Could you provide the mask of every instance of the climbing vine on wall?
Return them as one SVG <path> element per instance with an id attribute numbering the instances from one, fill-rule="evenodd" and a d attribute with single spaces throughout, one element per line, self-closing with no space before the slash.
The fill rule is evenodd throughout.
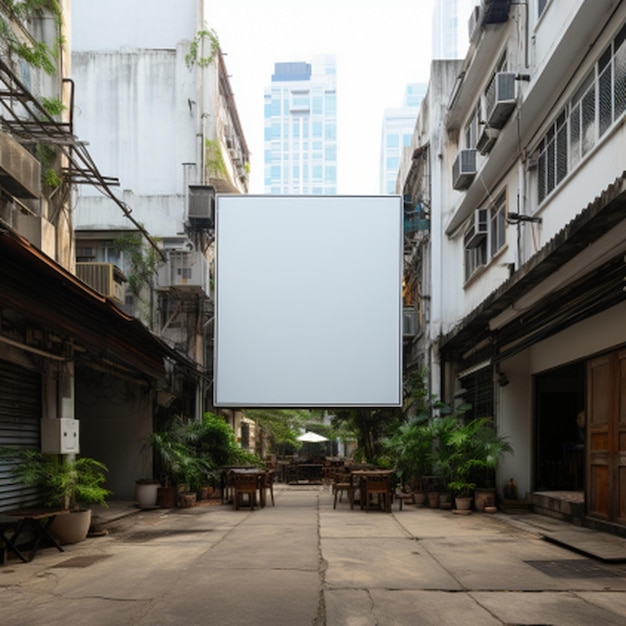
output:
<path id="1" fill-rule="evenodd" d="M 4 11 L 4 16 L 0 14 L 0 37 L 8 47 L 9 51 L 25 61 L 28 65 L 41 70 L 50 75 L 56 73 L 56 65 L 55 60 L 57 52 L 52 50 L 45 42 L 31 40 L 27 42 L 19 39 L 11 26 L 10 21 L 24 23 L 43 11 L 49 11 L 54 17 L 59 35 L 54 45 L 58 48 L 62 41 L 60 34 L 61 18 L 61 9 L 57 0 L 3 0 L 1 4 Z"/>
<path id="2" fill-rule="evenodd" d="M 207 67 L 213 62 L 219 50 L 219 41 L 217 35 L 213 29 L 204 29 L 199 31 L 191 42 L 189 51 L 185 58 L 186 65 L 190 69 L 195 65 L 202 67 Z M 200 56 L 204 42 L 209 43 L 209 56 Z"/>
<path id="3" fill-rule="evenodd" d="M 207 140 L 205 142 L 205 168 L 207 177 L 216 176 L 228 180 L 229 178 L 228 172 L 218 140 Z"/>
<path id="4" fill-rule="evenodd" d="M 133 232 L 118 237 L 115 241 L 116 248 L 123 252 L 128 262 L 127 276 L 130 289 L 135 296 L 139 297 L 144 286 L 151 287 L 157 264 L 156 251 L 152 248 L 148 248 L 144 247 L 142 237 L 139 232 Z"/>

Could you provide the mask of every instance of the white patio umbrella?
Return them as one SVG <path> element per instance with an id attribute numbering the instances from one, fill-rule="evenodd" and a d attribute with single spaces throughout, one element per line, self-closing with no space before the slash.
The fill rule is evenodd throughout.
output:
<path id="1" fill-rule="evenodd" d="M 308 442 L 315 443 L 328 441 L 328 438 L 313 432 L 309 431 L 297 437 L 297 440 L 303 442 Z"/>

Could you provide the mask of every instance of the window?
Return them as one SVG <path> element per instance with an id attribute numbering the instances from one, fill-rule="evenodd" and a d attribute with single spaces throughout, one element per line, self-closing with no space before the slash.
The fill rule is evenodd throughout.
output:
<path id="1" fill-rule="evenodd" d="M 312 131 L 313 137 L 322 137 L 323 135 L 323 125 L 321 121 L 314 121 L 312 125 Z"/>
<path id="2" fill-rule="evenodd" d="M 336 125 L 331 123 L 330 123 L 326 125 L 325 130 L 325 139 L 328 140 L 335 140 L 336 138 Z"/>
<path id="3" fill-rule="evenodd" d="M 491 207 L 489 217 L 489 228 L 488 237 L 490 244 L 490 258 L 496 255 L 499 250 L 504 247 L 506 240 L 506 192 L 503 192 L 496 201 L 495 205 Z"/>
<path id="4" fill-rule="evenodd" d="M 409 147 L 411 144 L 412 135 L 409 133 L 404 133 L 403 136 L 403 147 Z"/>
<path id="5" fill-rule="evenodd" d="M 391 133 L 387 135 L 386 140 L 386 147 L 389 148 L 394 148 L 399 147 L 399 135 L 394 133 Z"/>
<path id="6" fill-rule="evenodd" d="M 336 145 L 334 144 L 330 144 L 325 146 L 324 153 L 326 162 L 327 161 L 336 161 L 337 159 L 337 154 Z"/>
<path id="7" fill-rule="evenodd" d="M 469 280 L 469 279 L 478 268 L 486 264 L 487 256 L 487 244 L 485 240 L 475 247 L 468 247 L 467 242 L 468 234 L 464 235 L 465 277 L 465 281 Z"/>
<path id="8" fill-rule="evenodd" d="M 465 128 L 465 147 L 468 149 L 475 149 L 477 142 L 478 132 L 480 117 L 480 102 L 476 107 L 471 118 Z"/>
<path id="9" fill-rule="evenodd" d="M 596 144 L 599 138 L 606 134 L 626 111 L 626 25 L 624 25 L 609 46 L 603 51 L 594 68 L 581 83 L 568 104 L 559 114 L 556 120 L 549 128 L 537 147 L 537 176 L 538 202 L 540 203 L 559 185 L 573 168 L 584 159 Z"/>
<path id="10" fill-rule="evenodd" d="M 387 157 L 386 162 L 386 169 L 389 170 L 397 170 L 399 167 L 399 157 L 397 156 L 393 156 L 391 157 Z"/>
<path id="11" fill-rule="evenodd" d="M 308 111 L 310 106 L 309 99 L 309 91 L 295 91 L 291 93 L 291 110 L 304 111 Z"/>
<path id="12" fill-rule="evenodd" d="M 326 92 L 324 97 L 325 103 L 325 111 L 327 115 L 332 115 L 332 116 L 336 115 L 336 92 Z"/>
<path id="13" fill-rule="evenodd" d="M 468 221 L 464 234 L 464 257 L 465 281 L 469 280 L 477 269 L 487 264 L 506 245 L 506 215 L 507 209 L 506 190 L 503 190 L 492 205 L 487 208 L 475 211 Z"/>
<path id="14" fill-rule="evenodd" d="M 538 16 L 541 16 L 547 5 L 549 1 L 550 0 L 539 0 L 538 3 Z"/>

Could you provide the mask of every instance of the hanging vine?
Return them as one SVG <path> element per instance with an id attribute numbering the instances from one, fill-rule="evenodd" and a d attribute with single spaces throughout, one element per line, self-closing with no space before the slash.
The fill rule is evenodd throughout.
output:
<path id="1" fill-rule="evenodd" d="M 131 292 L 139 298 L 143 287 L 151 287 L 157 264 L 157 258 L 155 250 L 152 248 L 146 249 L 143 245 L 141 233 L 136 232 L 132 232 L 121 236 L 115 239 L 115 247 L 126 255 L 129 266 L 127 273 L 128 282 Z"/>
<path id="2" fill-rule="evenodd" d="M 22 24 L 45 11 L 49 11 L 54 17 L 57 27 L 58 35 L 55 45 L 57 51 L 62 41 L 60 30 L 62 14 L 58 0 L 3 0 L 2 4 L 6 17 L 0 14 L 0 38 L 4 40 L 10 52 L 22 59 L 29 65 L 51 75 L 56 72 L 56 61 L 57 53 L 50 48 L 46 43 L 39 41 L 30 41 L 26 42 L 19 39 L 11 26 L 10 21 L 17 22 Z"/>
<path id="3" fill-rule="evenodd" d="M 219 41 L 217 35 L 213 29 L 202 29 L 196 34 L 190 45 L 189 51 L 185 57 L 186 64 L 189 70 L 195 65 L 199 67 L 207 67 L 212 63 L 219 51 Z M 199 56 L 205 41 L 209 42 L 209 56 L 204 57 Z"/>

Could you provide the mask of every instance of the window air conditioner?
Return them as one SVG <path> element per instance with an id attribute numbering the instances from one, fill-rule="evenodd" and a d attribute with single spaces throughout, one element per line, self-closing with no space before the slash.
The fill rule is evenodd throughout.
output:
<path id="1" fill-rule="evenodd" d="M 460 151 L 453 164 L 452 178 L 453 188 L 457 190 L 464 190 L 468 188 L 473 180 L 477 172 L 476 165 L 476 149 L 465 149 Z"/>
<path id="2" fill-rule="evenodd" d="M 465 248 L 475 248 L 486 238 L 488 230 L 488 210 L 485 208 L 475 210 L 472 216 L 470 225 L 465 235 Z"/>
<path id="3" fill-rule="evenodd" d="M 500 132 L 498 129 L 492 128 L 485 124 L 479 137 L 477 143 L 477 149 L 483 156 L 489 153 L 494 145 L 498 137 Z"/>
<path id="4" fill-rule="evenodd" d="M 158 270 L 158 289 L 172 289 L 207 296 L 210 292 L 210 282 L 208 261 L 201 251 L 169 250 L 167 262 L 161 265 Z"/>
<path id="5" fill-rule="evenodd" d="M 487 120 L 489 125 L 493 128 L 500 129 L 504 126 L 514 109 L 517 101 L 516 96 L 517 89 L 516 76 L 515 72 L 500 72 L 495 74 L 494 78 L 493 87 L 488 96 L 488 110 Z"/>
<path id="6" fill-rule="evenodd" d="M 213 186 L 207 185 L 189 185 L 188 190 L 188 214 L 190 222 L 194 225 L 203 228 L 212 228 L 214 224 L 215 198 L 215 190 Z"/>
<path id="7" fill-rule="evenodd" d="M 76 274 L 78 278 L 103 295 L 117 304 L 122 304 L 124 301 L 125 289 L 124 284 L 127 280 L 126 277 L 116 265 L 110 263 L 98 262 L 76 262 Z"/>

